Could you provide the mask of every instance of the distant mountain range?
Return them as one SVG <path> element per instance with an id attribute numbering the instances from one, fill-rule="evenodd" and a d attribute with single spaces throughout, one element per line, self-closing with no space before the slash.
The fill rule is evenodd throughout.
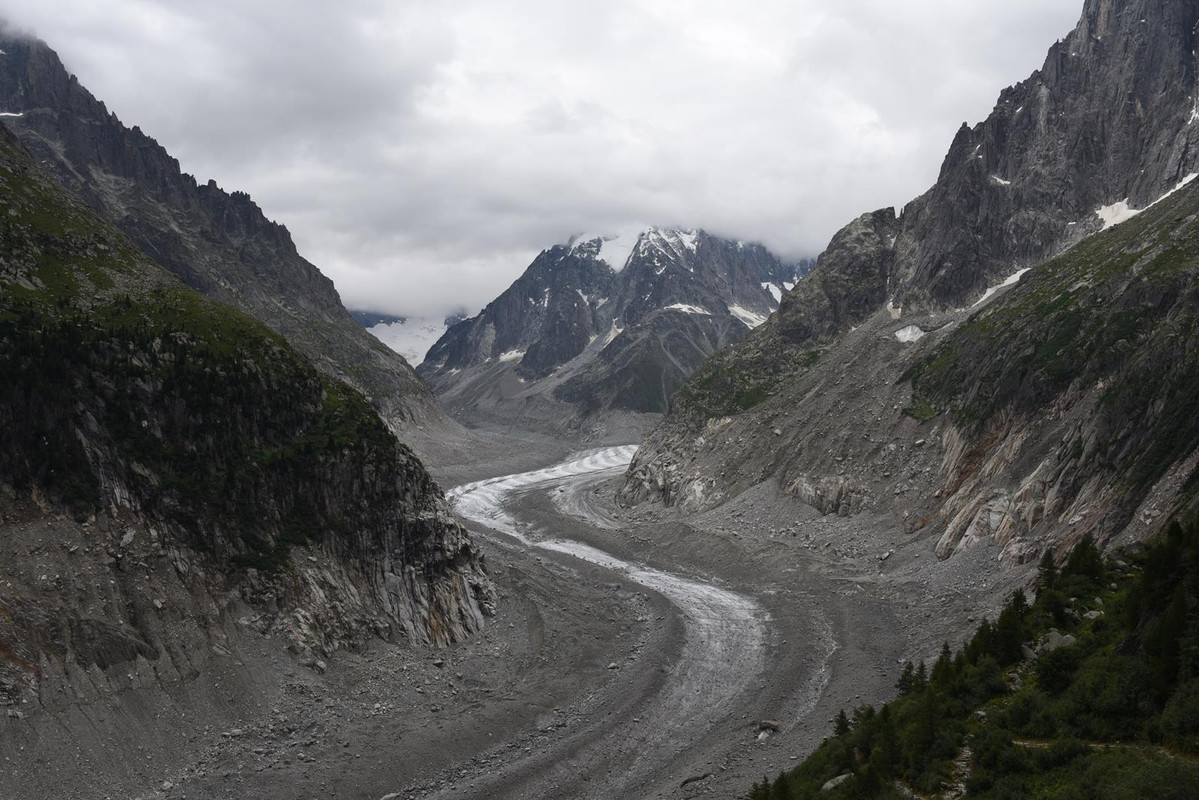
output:
<path id="1" fill-rule="evenodd" d="M 378 321 L 366 326 L 368 331 L 383 343 L 400 354 L 411 364 L 419 368 L 429 350 L 445 333 L 450 327 L 463 319 L 463 314 L 449 317 L 436 317 L 418 316 Z"/>
<path id="2" fill-rule="evenodd" d="M 518 280 L 477 315 L 453 326 L 432 347 L 418 370 L 446 406 L 459 416 L 526 414 L 531 404 L 566 404 L 572 413 L 586 415 L 608 410 L 664 413 L 671 394 L 696 367 L 716 351 L 740 339 L 777 309 L 778 299 L 801 278 L 809 264 L 785 264 L 760 245 L 722 240 L 703 231 L 650 228 L 617 236 L 583 235 L 542 252 Z"/>

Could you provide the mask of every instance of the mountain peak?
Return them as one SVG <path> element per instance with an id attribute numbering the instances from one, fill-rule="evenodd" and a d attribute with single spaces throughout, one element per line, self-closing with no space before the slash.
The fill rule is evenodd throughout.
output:
<path id="1" fill-rule="evenodd" d="M 569 238 L 567 245 L 573 254 L 590 256 L 608 264 L 614 272 L 620 272 L 625 268 L 633 255 L 644 255 L 656 248 L 668 254 L 682 255 L 686 251 L 695 252 L 700 231 L 693 229 L 667 228 L 655 226 L 632 226 L 621 230 L 605 234 L 589 233 L 578 234 Z"/>

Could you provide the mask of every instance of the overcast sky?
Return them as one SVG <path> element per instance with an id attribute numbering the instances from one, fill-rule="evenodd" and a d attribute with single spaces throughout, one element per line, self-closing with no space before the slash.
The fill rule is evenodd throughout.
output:
<path id="1" fill-rule="evenodd" d="M 537 252 L 578 232 L 617 230 L 644 223 L 698 227 L 733 238 L 761 241 L 783 256 L 817 255 L 835 231 L 861 212 L 904 203 L 931 186 L 957 126 L 985 118 L 1002 88 L 1038 69 L 1049 46 L 1074 26 L 1082 0 L 753 0 L 608 0 L 578 4 L 559 0 L 204 0 L 6 0 L 2 14 L 46 40 L 87 87 L 124 121 L 157 138 L 198 179 L 249 192 L 270 217 L 287 224 L 303 254 L 333 279 L 348 307 L 409 314 L 441 314 L 462 305 L 473 313 L 510 284 Z"/>

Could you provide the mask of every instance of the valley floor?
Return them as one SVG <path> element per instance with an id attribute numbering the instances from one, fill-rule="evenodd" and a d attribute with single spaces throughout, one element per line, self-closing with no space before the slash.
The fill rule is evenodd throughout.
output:
<path id="1" fill-rule="evenodd" d="M 628 563 L 613 570 L 575 556 L 587 548 L 535 546 L 474 523 L 500 596 L 496 617 L 471 641 L 443 650 L 378 646 L 365 653 L 336 653 L 322 675 L 291 662 L 281 643 L 247 632 L 227 660 L 248 689 L 229 717 L 195 714 L 193 728 L 172 727 L 170 744 L 155 756 L 122 741 L 96 742 L 91 751 L 128 759 L 120 766 L 98 764 L 85 776 L 68 762 L 70 751 L 47 736 L 8 740 L 3 785 L 6 797 L 364 798 L 401 797 L 650 797 L 741 796 L 753 782 L 796 763 L 830 733 L 837 710 L 890 697 L 904 659 L 934 658 L 942 639 L 956 640 L 1026 575 L 996 570 L 992 548 L 982 544 L 964 556 L 940 563 L 931 555 L 935 539 L 905 537 L 893 522 L 880 518 L 824 518 L 766 484 L 707 514 L 683 519 L 657 505 L 624 510 L 611 501 L 621 470 L 612 466 L 514 487 L 502 494 L 503 512 L 527 541 L 570 540 Z M 667 586 L 638 583 L 649 572 L 745 600 L 725 607 L 738 615 L 706 641 L 728 649 L 697 673 L 696 614 Z M 561 446 L 548 441 L 493 448 L 494 460 L 443 466 L 439 477 L 446 487 L 563 461 Z M 759 735 L 763 719 L 779 723 L 776 734 Z M 131 706 L 144 702 L 132 692 L 116 701 Z"/>

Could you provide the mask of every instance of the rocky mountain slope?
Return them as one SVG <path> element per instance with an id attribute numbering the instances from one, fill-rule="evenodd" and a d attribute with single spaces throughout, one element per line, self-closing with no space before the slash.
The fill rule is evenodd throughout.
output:
<path id="1" fill-rule="evenodd" d="M 886 302 L 912 313 L 963 306 L 1016 270 L 1036 265 L 1097 230 L 1122 208 L 1142 208 L 1192 172 L 1199 160 L 1199 115 L 1195 89 L 1195 4 L 1188 2 L 1088 0 L 1077 29 L 1052 47 L 1042 68 L 1024 81 L 1003 91 L 990 117 L 972 128 L 965 125 L 956 133 L 933 188 L 904 207 L 899 215 L 884 209 L 855 221 L 832 240 L 814 279 L 784 299 L 780 311 L 782 335 L 798 343 L 846 331 Z"/>
<path id="2" fill-rule="evenodd" d="M 1066 545 L 1090 531 L 1103 543 L 1153 532 L 1173 505 L 1190 502 L 1195 490 L 1192 368 L 1195 362 L 1195 190 L 1185 184 L 1199 168 L 1194 43 L 1199 3 L 1087 1 L 1078 28 L 1051 49 L 1043 69 L 1003 94 L 987 122 L 958 131 L 935 186 L 896 215 L 889 209 L 861 216 L 836 235 L 810 275 L 783 299 L 779 312 L 738 345 L 716 355 L 675 395 L 669 416 L 638 454 L 620 496 L 626 503 L 658 498 L 691 509 L 716 505 L 751 484 L 771 479 L 824 513 L 855 514 L 866 510 L 903 516 L 908 530 L 933 535 L 941 557 L 993 536 L 1011 561 L 1026 561 L 1048 546 Z M 1143 214 L 1099 234 L 1176 189 Z"/>
<path id="3" fill-rule="evenodd" d="M 418 460 L 399 442 L 359 392 L 317 371 L 282 338 L 248 316 L 196 293 L 143 255 L 128 239 L 38 167 L 11 133 L 0 129 L 0 706 L 0 742 L 9 755 L 69 732 L 79 738 L 128 735 L 138 725 L 146 753 L 158 751 L 157 726 L 254 693 L 255 679 L 232 681 L 227 692 L 207 670 L 213 659 L 249 673 L 246 632 L 275 634 L 314 669 L 328 653 L 375 639 L 449 643 L 478 628 L 493 596 L 479 553 Z"/>
<path id="4" fill-rule="evenodd" d="M 247 312 L 283 336 L 323 372 L 346 381 L 366 394 L 389 422 L 399 425 L 436 424 L 445 419 L 428 391 L 403 359 L 364 331 L 346 312 L 332 283 L 298 253 L 287 229 L 269 220 L 246 193 L 222 191 L 213 181 L 199 185 L 164 149 L 137 127 L 128 129 L 79 83 L 44 42 L 0 32 L 0 106 L 4 122 L 60 181 L 121 230 L 148 255 L 202 293 Z"/>
<path id="5" fill-rule="evenodd" d="M 777 307 L 777 298 L 799 278 L 800 266 L 784 264 L 761 246 L 723 240 L 703 232 L 652 228 L 620 237 L 580 237 L 542 252 L 517 281 L 475 317 L 451 327 L 429 352 L 419 371 L 453 412 L 475 416 L 537 403 L 569 404 L 572 414 L 611 410 L 663 413 L 668 397 L 697 366 L 719 349 L 740 339 Z"/>

